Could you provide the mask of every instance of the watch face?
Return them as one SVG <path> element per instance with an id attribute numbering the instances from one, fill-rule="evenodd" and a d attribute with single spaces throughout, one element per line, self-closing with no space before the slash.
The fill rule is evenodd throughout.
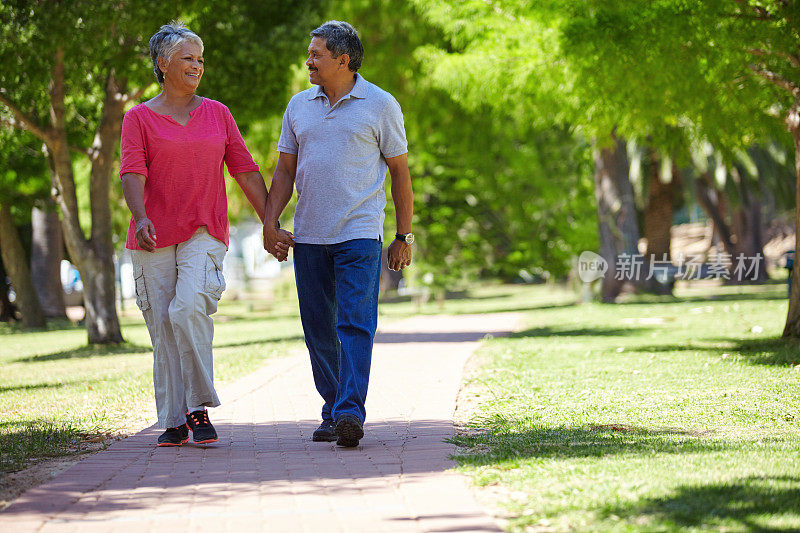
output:
<path id="1" fill-rule="evenodd" d="M 414 237 L 413 233 L 402 234 L 398 233 L 396 235 L 396 240 L 398 240 L 405 243 L 411 245 L 414 241 Z"/>

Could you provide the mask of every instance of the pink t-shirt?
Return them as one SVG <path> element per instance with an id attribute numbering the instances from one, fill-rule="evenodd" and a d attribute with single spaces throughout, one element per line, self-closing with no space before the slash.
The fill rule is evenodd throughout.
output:
<path id="1" fill-rule="evenodd" d="M 199 227 L 206 226 L 209 234 L 228 245 L 228 218 L 223 163 L 227 166 L 231 175 L 259 169 L 248 150 L 229 109 L 219 102 L 204 97 L 200 106 L 191 112 L 189 122 L 183 127 L 168 115 L 159 114 L 142 103 L 130 109 L 124 116 L 121 135 L 121 154 L 120 177 L 126 173 L 145 175 L 144 201 L 147 215 L 155 226 L 158 249 L 187 241 Z M 134 221 L 131 217 L 126 244 L 127 249 L 140 249 L 136 241 Z"/>

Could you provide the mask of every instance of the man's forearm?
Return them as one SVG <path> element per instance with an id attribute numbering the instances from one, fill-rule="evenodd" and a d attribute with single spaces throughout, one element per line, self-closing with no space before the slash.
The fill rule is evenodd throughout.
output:
<path id="1" fill-rule="evenodd" d="M 391 192 L 396 214 L 397 233 L 403 234 L 412 232 L 413 206 L 413 195 L 410 178 L 406 180 L 392 180 Z"/>
<path id="2" fill-rule="evenodd" d="M 271 224 L 277 226 L 278 219 L 288 203 L 292 195 L 294 186 L 294 180 L 289 176 L 282 172 L 276 172 L 273 176 L 270 192 L 268 196 L 264 221 L 265 224 Z"/>
<path id="3" fill-rule="evenodd" d="M 265 212 L 268 195 L 266 186 L 263 177 L 259 171 L 253 171 L 251 172 L 244 172 L 240 173 L 235 176 L 236 180 L 249 202 L 253 207 L 259 219 L 263 223 L 265 219 Z"/>
<path id="4" fill-rule="evenodd" d="M 391 179 L 391 189 L 392 199 L 395 207 L 397 227 L 397 233 L 403 234 L 412 232 L 413 206 L 413 194 L 411 178 L 406 155 L 404 154 L 387 160 Z"/>

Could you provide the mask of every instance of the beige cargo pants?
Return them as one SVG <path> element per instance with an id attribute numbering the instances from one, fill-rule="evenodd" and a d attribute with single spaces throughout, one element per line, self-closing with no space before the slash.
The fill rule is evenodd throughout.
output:
<path id="1" fill-rule="evenodd" d="M 220 404 L 213 382 L 213 360 L 212 355 L 213 321 L 210 315 L 216 312 L 218 302 L 225 288 L 222 269 L 226 248 L 223 243 L 209 235 L 203 226 L 188 240 L 180 244 L 158 249 L 154 253 L 138 250 L 131 250 L 137 302 L 145 320 L 152 342 L 154 358 L 153 375 L 158 422 L 161 428 L 177 427 L 185 422 L 187 406 L 201 406 L 216 407 Z"/>

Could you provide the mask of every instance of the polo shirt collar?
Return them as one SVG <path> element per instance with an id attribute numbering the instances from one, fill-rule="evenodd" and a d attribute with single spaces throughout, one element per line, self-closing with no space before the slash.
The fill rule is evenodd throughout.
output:
<path id="1" fill-rule="evenodd" d="M 366 98 L 367 90 L 368 86 L 366 81 L 360 74 L 356 73 L 356 80 L 355 84 L 353 88 L 349 93 L 351 97 L 356 98 L 362 99 Z"/>
<path id="2" fill-rule="evenodd" d="M 308 100 L 313 100 L 320 97 L 324 97 L 325 95 L 321 85 L 316 85 L 313 90 L 309 92 Z"/>
<path id="3" fill-rule="evenodd" d="M 368 86 L 367 82 L 360 74 L 356 73 L 355 75 L 356 79 L 355 85 L 351 90 L 343 99 L 349 97 L 362 99 L 366 98 Z M 313 100 L 320 97 L 326 97 L 326 96 L 321 85 L 316 85 L 313 91 L 311 90 L 307 100 Z"/>

